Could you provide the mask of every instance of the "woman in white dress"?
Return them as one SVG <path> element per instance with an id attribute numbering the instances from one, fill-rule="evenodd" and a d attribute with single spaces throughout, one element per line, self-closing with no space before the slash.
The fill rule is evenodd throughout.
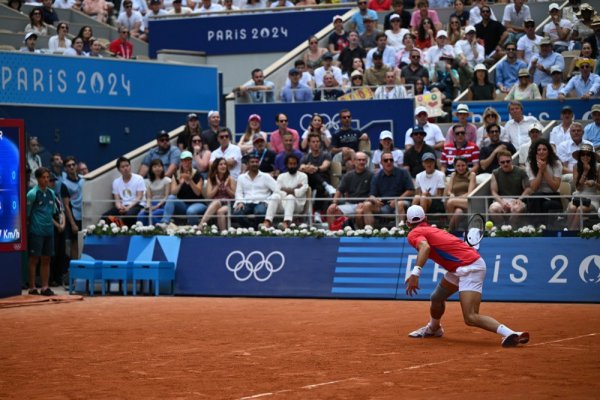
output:
<path id="1" fill-rule="evenodd" d="M 50 37 L 49 40 L 48 45 L 50 52 L 62 54 L 66 49 L 71 48 L 72 42 L 67 36 L 69 29 L 67 22 L 59 22 L 57 26 L 57 34 Z"/>

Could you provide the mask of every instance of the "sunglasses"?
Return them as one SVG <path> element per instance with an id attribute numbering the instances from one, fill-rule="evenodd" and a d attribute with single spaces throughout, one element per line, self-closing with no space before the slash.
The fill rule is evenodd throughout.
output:
<path id="1" fill-rule="evenodd" d="M 278 122 L 283 123 L 287 123 L 288 122 L 287 118 L 286 120 L 278 120 Z"/>
<path id="2" fill-rule="evenodd" d="M 315 41 L 311 41 L 311 42 L 308 43 L 310 44 L 315 44 L 319 43 Z"/>
<path id="3" fill-rule="evenodd" d="M 465 132 L 463 131 L 457 131 L 459 132 L 454 132 L 455 135 L 465 135 Z"/>
<path id="4" fill-rule="evenodd" d="M 200 139 L 195 139 L 191 141 L 193 142 L 191 143 L 198 143 L 203 141 Z"/>
<path id="5" fill-rule="evenodd" d="M 586 69 L 591 68 L 591 66 L 587 64 L 583 64 L 585 65 L 582 65 L 578 68 L 582 69 Z"/>
<path id="6" fill-rule="evenodd" d="M 229 136 L 227 135 L 219 135 L 218 138 L 221 139 L 229 139 Z"/>
<path id="7" fill-rule="evenodd" d="M 516 51 L 516 48 L 507 48 L 506 51 L 509 52 Z"/>
<path id="8" fill-rule="evenodd" d="M 420 136 L 425 136 L 425 133 L 423 132 L 414 132 L 413 135 Z"/>
<path id="9" fill-rule="evenodd" d="M 509 164 L 513 161 L 509 160 L 503 160 L 498 162 L 502 165 Z"/>
<path id="10" fill-rule="evenodd" d="M 418 55 L 413 55 L 415 56 L 411 56 L 411 59 L 418 59 L 422 58 Z"/>
<path id="11" fill-rule="evenodd" d="M 501 132 L 498 130 L 491 130 L 487 133 L 492 134 L 497 134 Z"/>
<path id="12" fill-rule="evenodd" d="M 362 80 L 363 78 L 359 76 L 356 76 L 351 79 L 353 80 Z"/>
<path id="13" fill-rule="evenodd" d="M 580 152 L 580 157 L 592 157 L 592 153 L 586 152 Z"/>
<path id="14" fill-rule="evenodd" d="M 492 12 L 489 10 L 481 10 L 480 13 L 483 14 L 489 14 Z"/>
<path id="15" fill-rule="evenodd" d="M 159 138 L 158 141 L 161 142 L 168 142 L 169 140 L 169 138 Z"/>
<path id="16" fill-rule="evenodd" d="M 340 119 L 350 119 L 351 117 L 351 115 L 345 115 L 340 117 L 342 118 Z"/>
<path id="17" fill-rule="evenodd" d="M 64 167 L 74 167 L 77 165 L 74 163 L 69 163 L 64 165 L 66 166 Z"/>
<path id="18" fill-rule="evenodd" d="M 393 162 L 393 158 L 388 158 L 380 160 L 384 163 L 386 163 Z"/>

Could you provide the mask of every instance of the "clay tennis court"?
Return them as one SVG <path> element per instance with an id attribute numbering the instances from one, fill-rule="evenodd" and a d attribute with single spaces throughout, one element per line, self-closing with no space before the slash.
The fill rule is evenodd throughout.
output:
<path id="1" fill-rule="evenodd" d="M 517 329 L 528 329 L 533 337 L 529 345 L 504 350 L 497 335 L 463 325 L 458 303 L 449 303 L 443 324 L 447 334 L 441 339 L 409 339 L 408 332 L 423 325 L 428 319 L 428 303 L 404 301 L 162 297 L 89 297 L 74 302 L 0 309 L 0 399 L 40 398 L 51 399 L 147 398 L 178 399 L 330 399 L 528 398 L 600 398 L 600 306 L 592 304 L 544 304 L 484 303 L 480 310 Z"/>

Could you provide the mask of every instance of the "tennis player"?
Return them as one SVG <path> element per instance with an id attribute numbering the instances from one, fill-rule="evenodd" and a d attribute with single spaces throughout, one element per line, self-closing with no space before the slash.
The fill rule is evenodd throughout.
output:
<path id="1" fill-rule="evenodd" d="M 414 296 L 419 288 L 419 278 L 422 269 L 428 258 L 432 260 L 447 270 L 445 275 L 431 295 L 430 320 L 427 325 L 410 333 L 409 337 L 417 338 L 434 337 L 441 337 L 444 332 L 440 322 L 445 310 L 445 302 L 453 294 L 458 291 L 463 317 L 466 324 L 470 326 L 475 326 L 502 336 L 502 347 L 512 347 L 529 342 L 529 332 L 516 332 L 488 316 L 480 315 L 479 311 L 483 283 L 486 272 L 486 265 L 477 250 L 450 233 L 429 225 L 424 210 L 419 205 L 413 205 L 407 209 L 407 223 L 411 230 L 407 237 L 409 244 L 418 250 L 416 265 L 413 269 L 410 276 L 405 282 L 407 295 Z"/>

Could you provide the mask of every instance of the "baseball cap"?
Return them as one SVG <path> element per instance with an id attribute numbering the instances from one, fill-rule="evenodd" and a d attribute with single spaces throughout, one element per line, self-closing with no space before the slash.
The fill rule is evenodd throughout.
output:
<path id="1" fill-rule="evenodd" d="M 417 133 L 423 133 L 426 137 L 426 133 L 423 127 L 417 125 L 412 128 L 412 131 L 410 137 Z"/>
<path id="2" fill-rule="evenodd" d="M 573 111 L 571 107 L 572 106 L 566 105 L 562 107 L 561 112 L 561 113 L 570 112 L 572 113 Z"/>
<path id="3" fill-rule="evenodd" d="M 533 18 L 530 17 L 526 19 L 525 18 L 524 25 L 527 25 L 529 23 L 533 23 L 535 26 L 535 20 L 534 22 Z"/>
<path id="4" fill-rule="evenodd" d="M 529 70 L 526 68 L 520 68 L 518 72 L 518 77 L 529 77 Z"/>
<path id="5" fill-rule="evenodd" d="M 158 132 L 156 138 L 158 139 L 165 136 L 168 137 L 169 137 L 169 134 L 164 130 L 162 130 Z"/>
<path id="6" fill-rule="evenodd" d="M 191 113 L 187 115 L 187 119 L 189 120 L 194 119 L 198 119 L 197 114 L 193 113 Z M 161 1 L 159 0 L 158 0 L 159 2 Z"/>
<path id="7" fill-rule="evenodd" d="M 456 114 L 457 113 L 470 113 L 468 105 L 464 104 L 459 104 L 457 108 Z"/>
<path id="8" fill-rule="evenodd" d="M 480 63 L 475 66 L 474 71 L 478 71 L 482 70 L 483 71 L 487 71 L 487 69 L 485 65 Z"/>
<path id="9" fill-rule="evenodd" d="M 368 15 L 363 16 L 363 21 L 375 21 L 375 17 L 374 19 L 371 15 L 367 14 Z"/>
<path id="10" fill-rule="evenodd" d="M 382 52 L 378 51 L 375 51 L 372 56 L 373 59 L 382 59 L 383 57 L 383 56 Z"/>
<path id="11" fill-rule="evenodd" d="M 556 73 L 554 72 L 562 73 L 562 69 L 561 67 L 557 65 L 553 65 L 550 70 L 551 74 Z"/>
<path id="12" fill-rule="evenodd" d="M 252 139 L 253 143 L 254 143 L 260 140 L 264 141 L 265 140 L 263 136 L 261 134 L 257 133 L 253 135 Z"/>
<path id="13" fill-rule="evenodd" d="M 258 152 L 254 151 L 250 151 L 252 152 L 248 153 L 247 157 L 248 161 L 250 159 L 260 159 Z"/>
<path id="14" fill-rule="evenodd" d="M 549 11 L 551 11 L 555 9 L 558 10 L 560 10 L 560 6 L 556 3 L 551 3 L 548 8 L 549 8 Z"/>
<path id="15" fill-rule="evenodd" d="M 431 160 L 436 160 L 436 156 L 432 153 L 431 152 L 427 152 L 423 154 L 421 159 L 422 161 Z"/>
<path id="16" fill-rule="evenodd" d="M 387 139 L 392 139 L 393 141 L 393 133 L 388 130 L 382 130 L 379 137 L 380 140 Z"/>
<path id="17" fill-rule="evenodd" d="M 23 41 L 25 42 L 30 38 L 33 36 L 36 40 L 38 37 L 38 35 L 34 32 L 30 32 L 26 34 L 25 35 L 24 39 Z"/>
<path id="18" fill-rule="evenodd" d="M 326 52 L 326 54 L 325 52 L 321 58 L 324 60 L 327 59 L 331 59 L 332 61 L 333 57 L 333 54 L 330 52 Z"/>
<path id="19" fill-rule="evenodd" d="M 261 122 L 261 118 L 260 115 L 256 114 L 251 114 L 248 118 L 248 122 L 255 119 L 259 121 L 260 122 Z"/>
<path id="20" fill-rule="evenodd" d="M 297 68 L 293 67 L 288 70 L 288 74 L 291 75 L 299 75 L 300 73 L 300 72 Z"/>
<path id="21" fill-rule="evenodd" d="M 210 112 L 209 110 L 207 117 L 210 118 L 214 115 L 218 115 L 219 113 L 219 111 L 215 110 L 211 110 Z"/>
<path id="22" fill-rule="evenodd" d="M 436 37 L 437 38 L 443 37 L 447 37 L 448 35 L 446 31 L 445 30 L 441 30 L 437 32 Z"/>
<path id="23" fill-rule="evenodd" d="M 426 218 L 425 213 L 422 207 L 418 205 L 413 205 L 408 208 L 407 213 L 407 222 L 413 224 L 419 223 L 421 222 Z"/>
<path id="24" fill-rule="evenodd" d="M 465 33 L 476 32 L 476 30 L 474 26 L 470 25 L 465 28 Z"/>
<path id="25" fill-rule="evenodd" d="M 598 112 L 600 112 L 600 104 L 594 104 L 591 108 L 591 113 Z"/>
<path id="26" fill-rule="evenodd" d="M 428 111 L 427 108 L 423 106 L 418 106 L 420 107 L 416 107 L 414 114 L 416 116 L 423 112 L 427 113 L 428 115 Z"/>
<path id="27" fill-rule="evenodd" d="M 184 151 L 180 154 L 180 158 L 181 160 L 186 159 L 190 159 L 194 157 L 190 151 Z"/>
<path id="28" fill-rule="evenodd" d="M 338 15 L 336 15 L 332 18 L 332 22 L 337 22 L 335 21 L 340 20 L 344 21 L 343 20 L 342 16 Z"/>
<path id="29" fill-rule="evenodd" d="M 540 132 L 544 131 L 543 130 L 543 126 L 538 122 L 536 122 L 532 124 L 529 130 L 530 131 L 534 130 L 538 130 Z"/>
<path id="30" fill-rule="evenodd" d="M 161 4 L 161 0 L 151 0 L 150 3 L 150 5 L 159 4 Z"/>
<path id="31" fill-rule="evenodd" d="M 540 41 L 540 45 L 551 45 L 552 43 L 549 37 L 543 37 Z"/>

